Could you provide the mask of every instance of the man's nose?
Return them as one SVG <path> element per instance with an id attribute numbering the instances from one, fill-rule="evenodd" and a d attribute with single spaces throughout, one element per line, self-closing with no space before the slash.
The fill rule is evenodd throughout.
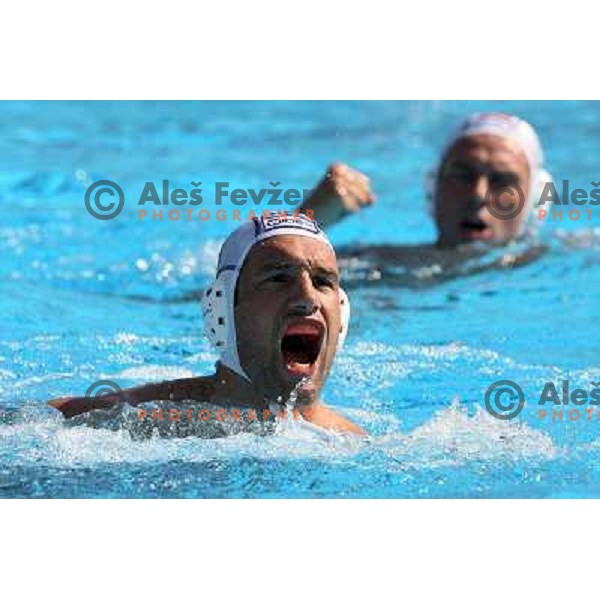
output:
<path id="1" fill-rule="evenodd" d="M 308 272 L 304 271 L 296 278 L 290 298 L 289 305 L 290 311 L 295 314 L 308 315 L 312 314 L 320 308 L 320 304 L 319 297 L 314 287 L 311 276 Z"/>
<path id="2" fill-rule="evenodd" d="M 487 176 L 482 175 L 477 178 L 475 186 L 475 194 L 482 202 L 486 201 L 488 195 L 489 189 L 489 180 Z"/>
<path id="3" fill-rule="evenodd" d="M 487 199 L 489 187 L 488 177 L 483 176 L 479 176 L 473 181 L 470 198 L 470 206 L 471 210 L 478 211 L 483 207 Z"/>

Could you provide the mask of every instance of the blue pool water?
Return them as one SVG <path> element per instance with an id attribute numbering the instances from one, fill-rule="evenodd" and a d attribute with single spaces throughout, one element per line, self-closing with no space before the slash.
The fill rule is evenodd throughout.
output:
<path id="1" fill-rule="evenodd" d="M 15 103 L 1 103 L 0 136 L 0 290 L 0 497 L 600 497 L 600 421 L 539 421 L 534 401 L 513 421 L 495 420 L 483 410 L 485 389 L 497 379 L 518 381 L 528 399 L 538 397 L 546 381 L 570 380 L 572 386 L 590 390 L 600 379 L 596 326 L 600 317 L 600 219 L 556 222 L 544 225 L 541 236 L 551 249 L 539 260 L 518 269 L 492 269 L 436 282 L 427 269 L 412 275 L 423 285 L 406 285 L 383 274 L 374 286 L 369 269 L 355 273 L 347 266 L 353 312 L 349 337 L 325 390 L 324 398 L 370 431 L 368 441 L 346 439 L 291 425 L 267 437 L 244 434 L 210 441 L 199 437 L 132 439 L 128 429 L 69 424 L 45 405 L 52 397 L 82 393 L 97 379 L 111 379 L 123 386 L 210 372 L 216 357 L 203 337 L 199 306 L 191 297 L 209 281 L 219 244 L 233 227 L 232 221 L 138 222 L 131 202 L 116 220 L 95 221 L 84 208 L 85 185 L 100 178 L 119 182 L 127 199 L 138 196 L 145 182 L 168 180 L 189 190 L 190 182 L 202 180 L 204 190 L 225 179 L 234 187 L 259 188 L 278 180 L 286 188 L 311 187 L 332 160 L 345 161 L 370 175 L 379 200 L 375 207 L 331 230 L 334 243 L 352 249 L 356 244 L 430 242 L 435 231 L 426 214 L 422 182 L 445 137 L 460 118 L 475 110 L 506 110 L 527 118 L 539 129 L 554 177 L 587 189 L 600 178 L 600 102 L 429 102 Z M 209 192 L 203 207 L 212 208 Z"/>

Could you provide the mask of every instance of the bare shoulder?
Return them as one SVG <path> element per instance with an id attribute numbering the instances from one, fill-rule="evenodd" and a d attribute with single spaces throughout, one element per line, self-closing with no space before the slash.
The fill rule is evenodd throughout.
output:
<path id="1" fill-rule="evenodd" d="M 161 400 L 194 400 L 200 402 L 208 402 L 213 398 L 215 389 L 215 376 L 208 376 L 187 378 L 144 385 L 139 387 L 129 389 L 124 391 L 125 401 L 133 405 L 143 402 Z"/>

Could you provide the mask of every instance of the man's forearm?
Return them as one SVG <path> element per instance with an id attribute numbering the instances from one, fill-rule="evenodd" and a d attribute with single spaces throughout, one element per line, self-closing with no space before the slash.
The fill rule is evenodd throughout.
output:
<path id="1" fill-rule="evenodd" d="M 328 228 L 340 221 L 348 214 L 338 200 L 333 197 L 328 197 L 320 191 L 315 191 L 302 205 L 299 210 L 306 214 L 311 214 L 307 211 L 312 211 L 312 218 L 318 222 L 324 228 Z"/>
<path id="2" fill-rule="evenodd" d="M 94 410 L 108 410 L 125 403 L 135 406 L 141 403 L 154 401 L 200 400 L 204 400 L 210 393 L 210 384 L 207 379 L 199 377 L 165 382 L 147 384 L 138 387 L 123 390 L 119 393 L 108 394 L 91 397 L 73 397 L 61 398 L 50 401 L 49 405 L 61 411 L 67 419 Z"/>

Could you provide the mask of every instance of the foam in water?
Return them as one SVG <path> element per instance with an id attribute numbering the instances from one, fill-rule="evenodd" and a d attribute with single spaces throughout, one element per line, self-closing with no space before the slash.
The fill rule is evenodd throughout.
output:
<path id="1" fill-rule="evenodd" d="M 429 420 L 406 434 L 388 434 L 381 437 L 380 444 L 394 458 L 412 465 L 439 466 L 457 465 L 471 461 L 515 461 L 533 459 L 549 460 L 555 458 L 560 452 L 549 435 L 520 422 L 502 421 L 494 418 L 477 405 L 475 415 L 469 416 L 466 407 L 462 406 L 459 400 L 454 400 L 451 406 L 440 410 Z"/>
<path id="2" fill-rule="evenodd" d="M 183 438 L 162 437 L 157 427 L 143 438 L 132 436 L 137 410 L 126 406 L 125 416 L 117 420 L 102 411 L 95 411 L 92 417 L 66 424 L 59 415 L 24 414 L 13 424 L 0 424 L 0 447 L 13 464 L 44 464 L 69 467 L 107 463 L 167 462 L 173 460 L 199 462 L 221 458 L 249 456 L 285 459 L 307 457 L 328 460 L 351 456 L 362 451 L 383 453 L 395 462 L 411 466 L 437 467 L 463 464 L 472 461 L 505 461 L 551 460 L 563 452 L 555 446 L 550 436 L 523 423 L 498 421 L 479 408 L 472 417 L 458 400 L 451 405 L 439 411 L 429 420 L 406 433 L 400 431 L 398 422 L 388 422 L 388 433 L 363 439 L 324 430 L 302 420 L 291 418 L 278 421 L 273 435 L 257 435 L 248 432 L 217 439 L 206 439 L 189 435 Z M 383 417 L 363 411 L 351 411 L 365 423 L 378 421 Z"/>

